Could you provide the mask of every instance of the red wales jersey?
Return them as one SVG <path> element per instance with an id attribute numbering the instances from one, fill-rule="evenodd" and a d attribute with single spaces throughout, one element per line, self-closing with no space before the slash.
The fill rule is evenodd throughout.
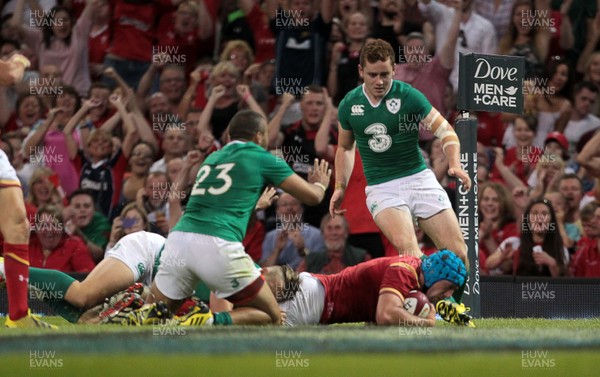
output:
<path id="1" fill-rule="evenodd" d="M 420 289 L 419 276 L 421 269 L 421 260 L 415 257 L 403 256 L 394 256 L 374 259 L 346 269 L 336 275 L 324 275 L 314 274 L 325 288 L 325 300 L 323 312 L 320 322 L 324 324 L 346 322 L 375 322 L 378 299 L 381 294 L 395 294 L 403 299 L 410 290 Z"/>
<path id="2" fill-rule="evenodd" d="M 155 33 L 155 19 L 157 15 L 157 7 L 154 3 L 138 4 L 130 3 L 120 0 L 112 0 L 111 5 L 113 14 L 112 25 L 114 36 L 109 52 L 122 58 L 138 61 L 150 62 L 152 58 L 152 50 Z"/>

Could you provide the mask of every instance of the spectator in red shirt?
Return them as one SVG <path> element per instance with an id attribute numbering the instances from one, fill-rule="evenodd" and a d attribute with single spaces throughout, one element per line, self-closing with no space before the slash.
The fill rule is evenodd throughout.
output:
<path id="1" fill-rule="evenodd" d="M 535 147 L 532 143 L 537 129 L 537 118 L 530 115 L 516 117 L 514 125 L 514 131 L 516 146 L 508 149 L 504 152 L 501 148 L 494 148 L 496 156 L 494 166 L 491 173 L 490 180 L 507 185 L 510 190 L 521 185 L 527 185 L 527 180 L 529 176 L 533 171 L 542 152 L 542 148 Z"/>
<path id="2" fill-rule="evenodd" d="M 198 50 L 205 33 L 211 26 L 205 24 L 199 25 L 199 21 L 205 12 L 204 6 L 198 7 L 203 2 L 185 1 L 179 4 L 174 12 L 170 12 L 161 17 L 157 32 L 158 45 L 152 47 L 157 51 L 166 53 L 166 57 L 163 61 L 173 64 L 177 63 L 185 67 L 186 75 L 192 72 L 195 67 L 198 60 Z"/>
<path id="3" fill-rule="evenodd" d="M 89 61 L 90 75 L 91 73 L 92 80 L 100 80 L 105 68 L 103 63 L 111 42 L 111 35 L 110 20 L 111 16 L 110 11 L 110 5 L 108 0 L 99 0 L 97 9 L 92 16 L 92 24 L 88 39 Z"/>
<path id="4" fill-rule="evenodd" d="M 26 136 L 37 122 L 43 119 L 44 109 L 43 103 L 39 96 L 30 93 L 26 93 L 21 95 L 17 98 L 15 111 L 11 113 L 10 104 L 6 101 L 0 101 L 0 127 L 3 127 L 3 132 L 17 131 L 22 138 Z"/>
<path id="5" fill-rule="evenodd" d="M 89 272 L 96 266 L 84 242 L 77 237 L 71 236 L 65 233 L 63 219 L 61 211 L 58 207 L 51 205 L 44 205 L 38 211 L 34 229 L 35 235 L 30 239 L 29 254 L 31 267 L 53 269 L 65 272 Z"/>
<path id="6" fill-rule="evenodd" d="M 577 246 L 575 254 L 570 265 L 570 274 L 575 277 L 600 277 L 600 205 L 596 202 L 591 202 L 582 209 L 580 214 L 583 225 L 585 237 L 580 240 Z"/>
<path id="7" fill-rule="evenodd" d="M 518 235 L 518 231 L 514 217 L 513 206 L 509 193 L 504 186 L 497 183 L 490 182 L 480 186 L 479 193 L 479 251 L 487 256 L 498 248 L 498 245 L 505 239 L 509 237 Z"/>
<path id="8" fill-rule="evenodd" d="M 156 18 L 158 13 L 158 5 L 152 1 L 142 1 L 110 0 L 112 17 L 112 32 L 114 36 L 104 62 L 105 66 L 114 68 L 130 87 L 137 88 L 142 77 L 151 64 L 153 42 L 154 44 Z M 110 85 L 114 84 L 111 79 L 105 78 L 105 82 Z"/>
<path id="9" fill-rule="evenodd" d="M 261 63 L 275 58 L 275 37 L 270 29 L 268 17 L 265 12 L 263 12 L 260 6 L 260 1 L 252 0 L 239 0 L 238 5 L 241 11 L 245 14 L 247 23 L 252 31 L 253 38 L 254 38 L 255 54 L 254 63 Z"/>

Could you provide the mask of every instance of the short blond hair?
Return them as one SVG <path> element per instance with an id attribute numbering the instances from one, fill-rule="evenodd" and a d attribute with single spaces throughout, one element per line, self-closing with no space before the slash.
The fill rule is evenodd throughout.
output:
<path id="1" fill-rule="evenodd" d="M 211 72 L 211 79 L 214 79 L 214 77 L 219 75 L 225 72 L 230 73 L 234 75 L 239 79 L 241 76 L 241 74 L 238 68 L 232 63 L 228 61 L 223 61 L 214 66 L 214 67 Z"/>
<path id="2" fill-rule="evenodd" d="M 232 40 L 227 42 L 220 56 L 220 61 L 225 62 L 230 60 L 230 56 L 233 50 L 238 49 L 244 50 L 244 53 L 248 59 L 248 63 L 251 64 L 254 60 L 254 55 L 252 50 L 249 44 L 242 40 Z"/>

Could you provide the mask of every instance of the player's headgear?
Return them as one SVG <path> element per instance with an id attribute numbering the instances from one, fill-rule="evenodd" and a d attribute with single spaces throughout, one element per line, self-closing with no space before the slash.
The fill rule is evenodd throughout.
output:
<path id="1" fill-rule="evenodd" d="M 464 284 L 467 274 L 465 265 L 461 259 L 455 254 L 449 250 L 443 249 L 429 256 L 430 257 L 423 257 L 421 269 L 422 269 L 425 281 L 425 287 L 430 287 L 437 282 L 441 280 L 447 280 L 460 287 Z"/>

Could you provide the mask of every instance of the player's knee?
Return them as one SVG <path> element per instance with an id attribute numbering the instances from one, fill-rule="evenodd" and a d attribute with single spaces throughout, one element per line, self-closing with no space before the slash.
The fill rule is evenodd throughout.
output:
<path id="1" fill-rule="evenodd" d="M 394 235 L 391 241 L 394 247 L 399 253 L 401 255 L 413 255 L 420 250 L 416 241 L 416 238 L 414 239 L 400 235 Z"/>

